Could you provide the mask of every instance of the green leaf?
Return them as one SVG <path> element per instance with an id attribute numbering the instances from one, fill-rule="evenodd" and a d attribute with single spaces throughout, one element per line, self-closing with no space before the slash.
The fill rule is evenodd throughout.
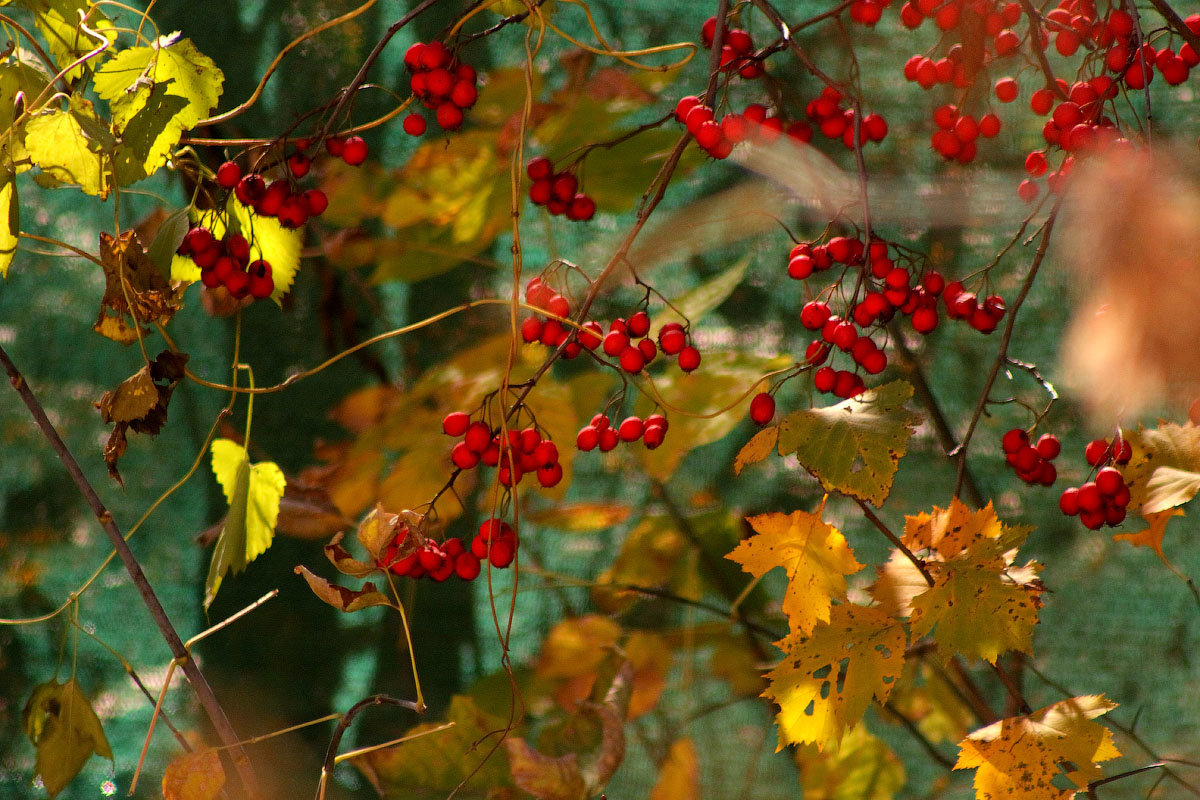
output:
<path id="1" fill-rule="evenodd" d="M 206 583 L 204 604 L 206 608 L 211 604 L 225 575 L 230 570 L 237 574 L 270 546 L 281 500 L 286 486 L 286 480 L 280 468 L 273 462 L 261 462 L 251 466 L 246 449 L 229 439 L 217 439 L 212 444 L 212 469 L 223 489 L 230 508 L 216 544 Z"/>
<path id="2" fill-rule="evenodd" d="M 153 241 L 147 249 L 147 254 L 150 259 L 160 270 L 163 275 L 169 277 L 171 273 L 172 263 L 178 249 L 190 227 L 189 213 L 190 209 L 186 207 L 171 213 L 161 224 Z"/>
<path id="3" fill-rule="evenodd" d="M 49 82 L 51 76 L 42 69 L 36 55 L 19 47 L 7 58 L 0 62 L 0 133 L 7 132 L 17 118 L 17 98 L 19 94 L 24 96 L 26 104 L 38 97 Z M 26 123 L 22 121 L 0 144 L 0 162 L 20 172 L 31 168 L 24 143 Z"/>
<path id="4" fill-rule="evenodd" d="M 97 94 L 111 104 L 114 128 L 121 134 L 124 147 L 123 162 L 119 159 L 118 173 L 124 183 L 149 175 L 165 164 L 184 131 L 193 127 L 216 107 L 222 92 L 224 75 L 212 60 L 197 50 L 190 39 L 179 39 L 179 32 L 159 38 L 152 46 L 130 48 L 122 51 L 97 71 L 94 83 Z"/>
<path id="5" fill-rule="evenodd" d="M 741 282 L 751 259 L 751 254 L 747 253 L 743 258 L 717 276 L 692 290 L 672 302 L 672 306 L 655 315 L 650 337 L 655 337 L 665 324 L 672 322 L 684 324 L 689 321 L 694 324 L 703 316 L 723 303 Z"/>
<path id="6" fill-rule="evenodd" d="M 7 277 L 7 272 L 15 256 L 19 242 L 19 213 L 14 172 L 5 168 L 0 174 L 0 276 Z"/>
<path id="7" fill-rule="evenodd" d="M 77 185 L 85 193 L 105 199 L 109 190 L 108 172 L 104 164 L 105 157 L 96 141 L 86 136 L 79 119 L 96 116 L 86 105 L 73 103 L 71 111 L 53 110 L 36 114 L 26 125 L 26 145 L 30 159 L 45 173 L 61 183 Z"/>
<path id="8" fill-rule="evenodd" d="M 36 687 L 25 707 L 22 719 L 24 731 L 36 748 L 36 768 L 50 797 L 55 797 L 78 773 L 93 753 L 112 760 L 113 754 L 97 716 L 77 683 L 72 679 L 63 684 L 51 680 Z"/>
<path id="9" fill-rule="evenodd" d="M 801 465 L 818 479 L 826 491 L 837 491 L 881 506 L 889 493 L 899 460 L 906 452 L 909 440 L 921 420 L 920 415 L 905 408 L 905 404 L 913 395 L 913 387 L 905 381 L 894 381 L 833 406 L 793 412 L 781 420 L 778 447 L 780 455 L 795 453 Z"/>

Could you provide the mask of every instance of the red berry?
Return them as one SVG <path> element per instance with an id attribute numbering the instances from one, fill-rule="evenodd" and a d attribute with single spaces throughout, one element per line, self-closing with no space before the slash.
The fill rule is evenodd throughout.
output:
<path id="1" fill-rule="evenodd" d="M 344 162 L 351 166 L 357 166 L 361 164 L 366 160 L 368 153 L 368 145 L 361 137 L 355 136 L 351 136 L 345 140 L 343 147 L 343 152 L 342 157 Z"/>
<path id="2" fill-rule="evenodd" d="M 701 355 L 695 347 L 687 346 L 680 351 L 678 357 L 678 362 L 681 370 L 690 373 L 699 367 L 701 362 Z"/>
<path id="3" fill-rule="evenodd" d="M 444 417 L 442 427 L 445 434 L 451 436 L 458 437 L 465 434 L 470 424 L 470 417 L 466 412 L 452 412 Z"/>
<path id="4" fill-rule="evenodd" d="M 250 286 L 250 276 L 245 272 L 239 270 L 235 270 L 226 277 L 224 283 L 226 289 L 237 299 L 241 299 L 245 297 L 249 294 Z"/>
<path id="5" fill-rule="evenodd" d="M 402 124 L 403 130 L 408 134 L 415 137 L 424 134 L 427 128 L 427 122 L 420 114 L 412 113 L 406 116 Z"/>
<path id="6" fill-rule="evenodd" d="M 1103 439 L 1097 439 L 1089 443 L 1085 449 L 1085 459 L 1089 465 L 1094 467 L 1104 463 L 1109 454 L 1109 446 L 1107 441 Z"/>
<path id="7" fill-rule="evenodd" d="M 618 428 L 618 434 L 621 440 L 627 442 L 632 442 L 641 438 L 644 432 L 644 423 L 641 418 L 634 416 L 630 416 L 621 422 Z"/>
<path id="8" fill-rule="evenodd" d="M 1121 489 L 1125 487 L 1124 479 L 1119 471 L 1112 467 L 1103 467 L 1097 474 L 1095 480 L 1095 484 L 1102 494 L 1111 497 L 1116 495 Z"/>
<path id="9" fill-rule="evenodd" d="M 563 469 L 560 463 L 552 463 L 541 466 L 537 468 L 537 478 L 540 485 L 545 488 L 550 488 L 560 483 L 563 476 Z"/>
<path id="10" fill-rule="evenodd" d="M 1014 428 L 1005 433 L 1002 439 L 1002 448 L 1006 454 L 1012 454 L 1019 451 L 1028 444 L 1029 440 L 1028 434 L 1023 430 L 1018 428 Z"/>
<path id="11" fill-rule="evenodd" d="M 216 175 L 217 181 L 220 186 L 226 189 L 232 189 L 238 184 L 242 177 L 241 169 L 237 163 L 232 161 L 226 161 L 218 169 Z"/>
<path id="12" fill-rule="evenodd" d="M 630 317 L 627 323 L 627 328 L 628 332 L 631 337 L 641 337 L 646 336 L 649 331 L 651 323 L 649 315 L 644 311 L 638 311 Z"/>
<path id="13" fill-rule="evenodd" d="M 822 328 L 829 319 L 831 315 L 830 309 L 826 303 L 819 301 L 809 301 L 802 309 L 800 315 L 801 324 L 806 328 L 810 330 L 816 330 Z"/>
<path id="14" fill-rule="evenodd" d="M 305 191 L 302 196 L 305 208 L 309 216 L 319 216 L 327 210 L 328 206 L 328 199 L 325 193 L 321 189 L 313 188 Z"/>
<path id="15" fill-rule="evenodd" d="M 665 355 L 677 355 L 683 350 L 687 343 L 687 335 L 681 327 L 670 328 L 665 325 L 659 334 L 659 345 Z"/>
<path id="16" fill-rule="evenodd" d="M 578 192 L 572 199 L 568 205 L 566 212 L 567 218 L 573 221 L 587 221 L 593 218 L 595 214 L 596 208 L 595 201 L 589 196 Z"/>
<path id="17" fill-rule="evenodd" d="M 578 432 L 576 444 L 578 449 L 585 452 L 595 449 L 599 442 L 599 431 L 592 424 L 584 427 Z"/>
<path id="18" fill-rule="evenodd" d="M 1059 506 L 1061 511 L 1068 516 L 1074 516 L 1080 512 L 1080 508 L 1078 499 L 1079 489 L 1074 487 L 1069 487 L 1062 492 L 1059 501 Z"/>
<path id="19" fill-rule="evenodd" d="M 1004 103 L 1009 103 L 1014 101 L 1018 95 L 1019 87 L 1017 81 L 1010 77 L 1005 77 L 996 81 L 994 88 L 997 99 Z"/>
<path id="20" fill-rule="evenodd" d="M 325 140 L 325 146 L 327 151 L 331 156 L 339 158 L 342 157 L 344 150 L 344 138 L 336 136 L 331 136 Z"/>
<path id="21" fill-rule="evenodd" d="M 1057 437 L 1052 434 L 1043 434 L 1038 440 L 1036 444 L 1036 449 L 1043 458 L 1051 461 L 1061 453 L 1061 445 Z"/>
<path id="22" fill-rule="evenodd" d="M 537 156 L 529 161 L 526 168 L 526 173 L 531 180 L 536 181 L 552 178 L 553 173 L 553 164 L 546 156 Z"/>
<path id="23" fill-rule="evenodd" d="M 817 391 L 824 393 L 828 393 L 832 391 L 836 382 L 837 372 L 831 367 L 826 366 L 817 370 L 813 377 L 814 387 Z"/>
<path id="24" fill-rule="evenodd" d="M 1103 504 L 1103 497 L 1096 483 L 1088 481 L 1079 487 L 1078 499 L 1080 509 L 1084 511 L 1097 511 L 1101 509 Z"/>
<path id="25" fill-rule="evenodd" d="M 235 188 L 235 194 L 240 203 L 246 206 L 255 206 L 261 201 L 266 192 L 266 184 L 262 176 L 255 174 L 249 174 L 240 179 Z"/>
<path id="26" fill-rule="evenodd" d="M 451 451 L 451 460 L 458 469 L 471 469 L 475 467 L 480 460 L 479 455 L 471 450 L 465 442 L 458 442 Z"/>
<path id="27" fill-rule="evenodd" d="M 622 369 L 631 374 L 636 374 L 644 368 L 646 361 L 645 357 L 638 347 L 628 345 L 621 352 L 619 356 L 619 362 Z M 682 352 L 681 354 L 681 363 L 682 361 Z"/>
<path id="28" fill-rule="evenodd" d="M 617 430 L 612 427 L 607 427 L 600 431 L 599 438 L 599 449 L 603 452 L 608 452 L 614 449 L 619 442 L 619 436 Z"/>
<path id="29" fill-rule="evenodd" d="M 481 568 L 480 559 L 471 552 L 462 552 L 455 557 L 454 564 L 454 571 L 460 579 L 467 581 L 473 580 L 480 574 Z"/>
<path id="30" fill-rule="evenodd" d="M 482 454 L 492 442 L 492 436 L 491 431 L 487 424 L 481 421 L 477 421 L 470 424 L 465 433 L 464 442 L 471 451 L 478 454 Z"/>
<path id="31" fill-rule="evenodd" d="M 771 421 L 775 413 L 775 398 L 770 394 L 765 392 L 761 392 L 752 399 L 750 406 L 750 417 L 753 422 L 760 426 L 765 426 Z"/>

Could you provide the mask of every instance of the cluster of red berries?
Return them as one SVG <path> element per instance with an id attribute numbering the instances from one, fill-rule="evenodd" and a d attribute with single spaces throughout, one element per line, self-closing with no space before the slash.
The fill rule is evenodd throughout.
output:
<path id="1" fill-rule="evenodd" d="M 489 519 L 482 523 L 468 550 L 458 537 L 447 538 L 439 544 L 428 539 L 406 557 L 396 558 L 403 540 L 412 534 L 405 527 L 388 547 L 379 565 L 397 575 L 416 579 L 427 577 L 441 583 L 453 575 L 470 582 L 479 576 L 482 562 L 486 559 L 496 568 L 505 568 L 513 562 L 518 546 L 517 534 L 507 523 L 494 519 Z"/>
<path id="2" fill-rule="evenodd" d="M 720 59 L 720 69 L 727 72 L 737 71 L 744 79 L 755 79 L 762 76 L 765 71 L 761 62 L 753 59 L 754 47 L 751 35 L 745 30 L 738 28 L 725 30 Z M 712 48 L 718 19 L 714 16 L 707 19 L 701 26 L 701 41 L 705 48 Z"/>
<path id="3" fill-rule="evenodd" d="M 1050 486 L 1057 480 L 1057 471 L 1052 462 L 1061 453 L 1061 445 L 1057 437 L 1052 434 L 1044 434 L 1032 445 L 1026 430 L 1015 428 L 1006 432 L 1002 439 L 1002 448 L 1006 456 L 1006 461 L 1016 472 L 1019 478 L 1027 484 Z"/>
<path id="4" fill-rule="evenodd" d="M 1131 494 L 1122 474 L 1114 465 L 1127 465 L 1132 456 L 1132 449 L 1129 443 L 1118 434 L 1113 440 L 1099 439 L 1090 442 L 1085 449 L 1085 458 L 1090 466 L 1098 469 L 1094 478 L 1077 487 L 1070 487 L 1063 491 L 1059 501 L 1060 511 L 1069 516 L 1078 515 L 1084 526 L 1091 530 L 1097 530 L 1105 525 L 1115 527 L 1124 521 Z"/>
<path id="5" fill-rule="evenodd" d="M 300 228 L 311 218 L 321 216 L 328 207 L 328 198 L 320 188 L 301 189 L 293 186 L 293 181 L 304 178 L 311 170 L 312 159 L 307 153 L 311 146 L 310 139 L 300 139 L 295 141 L 295 148 L 286 161 L 290 178 L 280 178 L 268 184 L 261 174 L 255 173 L 244 174 L 237 161 L 227 161 L 218 168 L 216 175 L 218 184 L 224 189 L 232 191 L 242 205 L 252 208 L 259 216 L 276 218 L 281 226 L 290 229 Z M 349 165 L 357 166 L 365 161 L 368 149 L 365 141 L 359 137 L 342 138 L 330 137 L 325 141 L 328 152 L 341 158 Z"/>
<path id="6" fill-rule="evenodd" d="M 432 110 L 440 127 L 447 131 L 457 130 L 463 123 L 465 110 L 473 106 L 478 96 L 476 70 L 468 64 L 456 62 L 447 48 L 439 40 L 428 43 L 415 42 L 405 53 L 404 62 L 411 74 L 410 89 L 427 109 Z M 412 113 L 404 119 L 403 128 L 409 135 L 420 136 L 427 130 L 426 120 L 420 114 Z"/>
<path id="7" fill-rule="evenodd" d="M 626 417 L 617 427 L 613 427 L 609 417 L 602 412 L 592 418 L 591 422 L 579 431 L 576 442 L 578 449 L 584 452 L 599 448 L 601 452 L 610 452 L 621 442 L 631 443 L 641 439 L 647 449 L 653 450 L 661 445 L 669 426 L 667 419 L 662 414 L 651 414 L 644 419 L 634 416 Z"/>
<path id="8" fill-rule="evenodd" d="M 275 289 L 271 266 L 267 261 L 260 259 L 250 262 L 250 244 L 241 234 L 227 232 L 219 241 L 204 225 L 190 228 L 177 250 L 178 254 L 191 258 L 201 271 L 201 280 L 204 286 L 211 289 L 223 285 L 235 299 L 241 299 L 248 296 L 258 299 L 269 298 Z"/>
<path id="9" fill-rule="evenodd" d="M 855 22 L 871 28 L 881 19 L 883 10 L 891 4 L 891 0 L 855 0 L 851 4 L 849 10 L 849 16 Z"/>
<path id="10" fill-rule="evenodd" d="M 912 56 L 904 65 L 904 76 L 927 90 L 938 84 L 949 84 L 965 90 L 973 83 L 975 69 L 992 58 L 1012 55 L 1020 45 L 1021 37 L 1011 28 L 1021 19 L 1022 11 L 1019 2 L 996 3 L 986 0 L 949 0 L 910 0 L 902 5 L 900 12 L 901 22 L 909 29 L 917 29 L 930 17 L 943 32 L 961 31 L 960 40 L 967 38 L 974 40 L 982 28 L 983 40 L 970 46 L 973 53 L 982 45 L 983 53 L 975 55 L 969 62 L 962 40 L 951 45 L 944 56 L 936 60 L 920 54 Z"/>
<path id="11" fill-rule="evenodd" d="M 578 179 L 572 172 L 555 172 L 552 161 L 542 155 L 530 160 L 526 168 L 526 173 L 532 182 L 529 192 L 530 200 L 536 205 L 545 206 L 552 215 L 564 215 L 569 219 L 575 221 L 586 221 L 592 219 L 596 210 L 596 205 L 593 199 L 585 193 L 579 191 Z"/>
<path id="12" fill-rule="evenodd" d="M 651 325 L 650 316 L 644 311 L 637 311 L 627 320 L 618 317 L 612 321 L 602 343 L 605 354 L 617 358 L 622 369 L 630 374 L 637 374 L 654 360 L 660 348 L 667 355 L 676 356 L 678 365 L 682 371 L 689 373 L 699 367 L 701 359 L 699 351 L 689 343 L 689 335 L 680 323 L 666 323 L 659 332 L 659 343 L 658 347 L 648 335 Z"/>
<path id="13" fill-rule="evenodd" d="M 720 123 L 716 122 L 712 109 L 704 105 L 698 97 L 689 95 L 679 99 L 674 113 L 675 119 L 683 124 L 705 152 L 715 159 L 724 159 L 731 153 L 734 145 L 747 139 L 753 133 L 769 143 L 784 133 L 795 141 L 806 143 L 811 141 L 813 134 L 811 126 L 806 122 L 799 120 L 788 123 L 779 115 L 769 116 L 768 107 L 755 103 L 747 105 L 741 113 L 731 112 L 722 117 Z"/>
<path id="14" fill-rule="evenodd" d="M 1138 51 L 1134 37 L 1134 21 L 1128 13 L 1121 9 L 1116 9 L 1109 15 L 1107 26 L 1113 42 L 1105 54 L 1105 65 L 1111 72 L 1120 73 L 1120 77 L 1131 89 L 1140 89 L 1153 80 L 1155 67 L 1162 74 L 1165 81 L 1171 86 L 1183 84 L 1189 77 L 1190 69 L 1200 64 L 1200 57 L 1189 43 L 1182 44 L 1177 54 L 1171 47 L 1158 49 L 1146 42 Z M 1185 24 L 1193 34 L 1200 35 L 1200 14 L 1193 14 L 1184 20 Z M 1048 19 L 1060 9 L 1056 9 L 1048 14 Z"/>
<path id="15" fill-rule="evenodd" d="M 827 86 L 816 99 L 809 102 L 806 107 L 806 115 L 822 134 L 830 139 L 841 139 L 847 149 L 854 148 L 856 113 L 852 108 L 842 107 L 843 97 L 839 91 Z M 881 115 L 872 113 L 864 116 L 859 124 L 859 145 L 868 142 L 880 143 L 886 137 L 888 130 L 887 123 Z"/>
<path id="16" fill-rule="evenodd" d="M 469 470 L 482 463 L 486 466 L 498 467 L 498 479 L 501 485 L 508 487 L 518 484 L 526 474 L 535 473 L 540 486 L 547 488 L 557 485 L 564 476 L 557 447 L 552 440 L 543 438 L 535 428 L 529 427 L 519 431 L 509 430 L 506 439 L 502 439 L 499 432 L 494 433 L 486 422 L 470 420 L 470 415 L 464 412 L 452 412 L 443 419 L 443 430 L 446 435 L 463 438 L 451 450 L 450 459 L 458 469 Z"/>
<path id="17" fill-rule="evenodd" d="M 934 111 L 933 118 L 938 130 L 933 133 L 931 139 L 931 147 L 946 159 L 965 164 L 974 160 L 977 154 L 977 138 L 994 138 L 1001 130 L 1001 119 L 993 113 L 985 114 L 977 119 L 971 114 L 961 113 L 955 105 L 945 104 Z"/>
<path id="18" fill-rule="evenodd" d="M 753 397 L 750 404 L 749 412 L 751 420 L 756 424 L 760 426 L 765 426 L 773 419 L 776 408 L 776 403 L 773 395 L 767 392 L 760 392 Z"/>
<path id="19" fill-rule="evenodd" d="M 954 281 L 947 284 L 941 294 L 946 308 L 947 315 L 950 319 L 966 321 L 973 329 L 985 334 L 993 333 L 1006 314 L 1006 303 L 1000 295 L 991 294 L 981 300 L 975 293 L 966 291 L 961 281 Z"/>

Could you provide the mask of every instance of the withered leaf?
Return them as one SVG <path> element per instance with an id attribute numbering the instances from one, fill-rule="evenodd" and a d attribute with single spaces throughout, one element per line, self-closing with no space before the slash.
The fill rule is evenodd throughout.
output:
<path id="1" fill-rule="evenodd" d="M 166 322 L 181 306 L 181 295 L 177 289 L 173 288 L 162 273 L 150 259 L 135 231 L 127 230 L 114 237 L 106 232 L 100 232 L 100 254 L 106 283 L 104 296 L 101 302 L 101 318 L 96 325 L 102 324 L 105 309 L 132 316 L 139 323 Z"/>
<path id="2" fill-rule="evenodd" d="M 277 532 L 303 539 L 322 539 L 346 528 L 353 524 L 351 520 L 347 519 L 332 501 L 326 490 L 318 486 L 298 484 L 295 479 L 289 478 L 280 505 L 276 526 Z"/>
<path id="3" fill-rule="evenodd" d="M 326 603 L 346 613 L 351 613 L 368 607 L 380 605 L 389 605 L 390 601 L 371 582 L 365 583 L 361 589 L 352 589 L 335 584 L 313 573 L 300 564 L 293 569 L 295 573 L 302 576 L 317 597 Z"/>
<path id="4" fill-rule="evenodd" d="M 110 391 L 104 393 L 95 404 L 105 423 L 116 423 L 104 448 L 104 457 L 111 477 L 123 484 L 117 465 L 127 447 L 127 431 L 157 435 L 166 422 L 168 405 L 174 389 L 185 374 L 185 366 L 189 356 L 185 353 L 163 351 L 158 357 Z"/>

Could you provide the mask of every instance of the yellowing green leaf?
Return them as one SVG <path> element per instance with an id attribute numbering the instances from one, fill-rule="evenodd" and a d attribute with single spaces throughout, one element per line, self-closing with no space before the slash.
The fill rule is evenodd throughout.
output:
<path id="1" fill-rule="evenodd" d="M 920 415 L 905 408 L 905 404 L 914 392 L 912 386 L 904 381 L 894 381 L 831 407 L 797 411 L 786 416 L 780 423 L 778 447 L 780 455 L 795 454 L 802 465 L 819 480 L 826 491 L 838 491 L 880 506 L 888 495 L 900 458 L 905 454 L 909 440 L 921 419 Z"/>
<path id="2" fill-rule="evenodd" d="M 839 742 L 845 730 L 857 724 L 874 698 L 884 703 L 901 674 L 907 639 L 902 625 L 877 608 L 843 604 L 833 607 L 829 622 L 817 624 L 809 637 L 795 632 L 776 644 L 785 651 L 784 659 L 766 675 L 771 684 L 763 694 L 781 707 L 777 717 L 779 749 L 791 744 L 811 743 L 821 750 Z"/>
<path id="3" fill-rule="evenodd" d="M 230 507 L 215 547 L 206 583 L 204 604 L 206 608 L 211 604 L 225 575 L 230 570 L 237 574 L 268 548 L 272 540 L 279 507 L 285 488 L 286 480 L 280 468 L 272 462 L 262 462 L 251 465 L 245 448 L 228 439 L 216 439 L 211 446 L 213 471 L 224 492 Z"/>
<path id="4" fill-rule="evenodd" d="M 683 738 L 672 742 L 665 759 L 659 769 L 659 777 L 651 792 L 649 800 L 681 800 L 700 797 L 700 768 L 695 746 L 691 739 Z"/>
<path id="5" fill-rule="evenodd" d="M 906 775 L 903 764 L 887 744 L 869 732 L 865 725 L 858 725 L 843 736 L 839 746 L 822 752 L 811 746 L 797 749 L 796 760 L 801 771 L 801 782 L 804 800 L 890 800 L 905 783 Z"/>
<path id="6" fill-rule="evenodd" d="M 113 754 L 98 718 L 78 684 L 72 678 L 63 684 L 52 680 L 37 686 L 25 707 L 22 717 L 23 730 L 36 748 L 36 769 L 50 798 L 54 797 L 73 780 L 93 753 L 112 760 Z"/>
<path id="7" fill-rule="evenodd" d="M 35 54 L 18 47 L 13 53 L 0 62 L 0 133 L 12 130 L 0 143 L 0 163 L 20 173 L 31 168 L 24 142 L 26 123 L 22 122 L 13 127 L 17 119 L 18 95 L 23 95 L 27 104 L 40 95 L 52 76 L 45 72 Z"/>
<path id="8" fill-rule="evenodd" d="M 220 795 L 226 780 L 226 776 L 217 751 L 211 747 L 199 751 L 181 754 L 172 759 L 164 771 L 162 782 L 163 800 L 216 800 Z"/>
<path id="9" fill-rule="evenodd" d="M 0 172 L 0 277 L 7 277 L 8 270 L 14 260 L 19 242 L 19 205 L 17 199 L 15 176 L 14 172 L 3 168 Z"/>
<path id="10" fill-rule="evenodd" d="M 83 31 L 80 26 L 81 18 L 86 14 L 87 26 L 110 42 L 115 42 L 117 35 L 111 22 L 102 14 L 95 10 L 95 4 L 90 0 L 22 0 L 21 4 L 34 12 L 37 26 L 47 42 L 49 50 L 59 68 L 64 68 L 83 56 L 97 49 L 100 43 L 97 39 Z M 81 76 L 87 68 L 94 68 L 96 61 L 74 67 L 64 76 L 72 81 Z M 106 58 L 109 51 L 96 55 L 97 59 Z"/>
<path id="11" fill-rule="evenodd" d="M 788 584 L 782 607 L 793 632 L 809 634 L 819 622 L 829 622 L 832 599 L 844 599 L 846 591 L 845 576 L 856 572 L 862 568 L 840 531 L 821 520 L 823 506 L 814 514 L 798 510 L 790 514 L 772 513 L 747 518 L 757 534 L 746 539 L 727 556 L 757 578 L 777 567 L 785 568 L 788 575 Z"/>
<path id="12" fill-rule="evenodd" d="M 960 752 L 955 769 L 977 768 L 974 782 L 977 800 L 1066 800 L 1103 775 L 1099 763 L 1120 756 L 1110 731 L 1092 720 L 1117 706 L 1102 695 L 1074 697 L 1038 710 L 1028 715 L 1003 719 L 972 733 L 959 744 Z M 1064 772 L 1077 789 L 1059 789 L 1050 782 Z"/>
<path id="13" fill-rule="evenodd" d="M 62 183 L 77 185 L 85 193 L 105 198 L 109 190 L 109 172 L 105 166 L 106 157 L 101 151 L 100 145 L 86 135 L 78 119 L 93 112 L 81 108 L 75 113 L 55 109 L 37 114 L 26 123 L 26 145 L 30 159 L 45 173 Z"/>
<path id="14" fill-rule="evenodd" d="M 151 174 L 165 163 L 184 131 L 193 127 L 215 108 L 221 94 L 224 77 L 213 61 L 198 51 L 189 39 L 180 39 L 178 32 L 160 38 L 150 46 L 124 49 L 96 71 L 94 83 L 98 96 L 110 102 L 114 126 L 123 139 L 117 155 L 117 169 L 123 183 L 129 183 Z"/>

